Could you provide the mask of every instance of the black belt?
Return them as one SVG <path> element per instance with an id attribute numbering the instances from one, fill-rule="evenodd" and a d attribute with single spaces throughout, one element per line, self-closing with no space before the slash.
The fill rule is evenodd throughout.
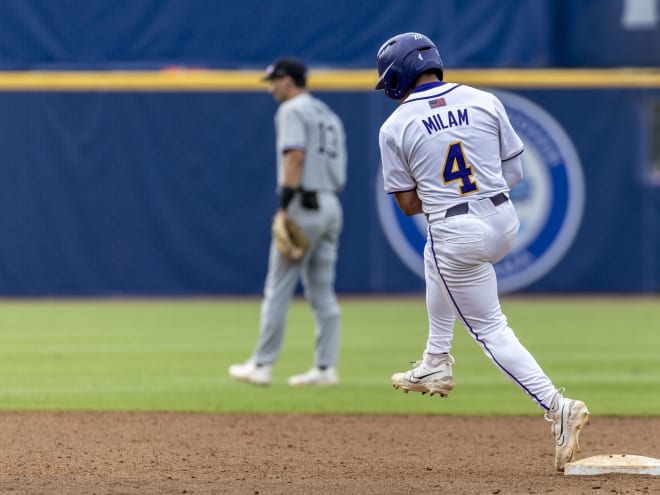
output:
<path id="1" fill-rule="evenodd" d="M 466 214 L 469 212 L 469 202 L 465 202 L 454 206 L 446 210 L 445 218 Z M 488 198 L 494 206 L 498 206 L 503 203 L 509 200 L 509 199 L 505 193 L 500 193 L 489 198 Z"/>

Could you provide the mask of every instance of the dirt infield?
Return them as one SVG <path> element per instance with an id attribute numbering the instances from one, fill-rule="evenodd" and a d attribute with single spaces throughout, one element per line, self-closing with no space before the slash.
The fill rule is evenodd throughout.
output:
<path id="1" fill-rule="evenodd" d="M 549 423 L 538 417 L 361 416 L 305 415 L 228 415 L 160 413 L 64 413 L 0 412 L 1 461 L 0 466 L 0 494 L 244 494 L 249 495 L 294 494 L 565 494 L 660 493 L 660 477 L 627 475 L 567 476 L 553 472 L 553 446 Z M 625 453 L 660 458 L 660 418 L 594 418 L 581 436 L 582 457 L 607 453 Z"/>

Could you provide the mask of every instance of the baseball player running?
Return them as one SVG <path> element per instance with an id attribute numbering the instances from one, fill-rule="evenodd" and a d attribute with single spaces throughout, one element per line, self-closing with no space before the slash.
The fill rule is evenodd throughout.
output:
<path id="1" fill-rule="evenodd" d="M 434 42 L 418 32 L 396 35 L 384 43 L 376 56 L 379 78 L 376 89 L 382 89 L 388 97 L 399 101 L 400 105 L 382 125 L 379 137 L 385 191 L 394 195 L 399 207 L 406 215 L 425 214 L 429 225 L 424 255 L 429 334 L 423 356 L 411 370 L 394 374 L 391 379 L 395 388 L 445 396 L 455 387 L 452 372 L 454 360 L 450 353 L 455 319 L 459 320 L 493 363 L 545 411 L 545 418 L 551 422 L 556 441 L 555 468 L 561 472 L 577 453 L 580 430 L 588 423 L 589 411 L 583 402 L 563 397 L 532 356 L 516 337 L 500 307 L 493 264 L 502 259 L 513 246 L 519 227 L 519 219 L 507 192 L 522 180 L 523 143 L 512 127 L 502 104 L 493 94 L 463 85 L 443 81 L 443 64 Z"/>
<path id="2" fill-rule="evenodd" d="M 277 161 L 277 183 L 280 196 L 279 206 L 273 221 L 273 233 L 280 232 L 285 219 L 293 220 L 302 230 L 308 241 L 308 249 L 301 258 L 281 254 L 276 239 L 271 243 L 262 305 L 259 338 L 252 356 L 247 362 L 230 366 L 229 373 L 232 378 L 257 385 L 270 385 L 273 366 L 278 357 L 283 340 L 288 309 L 298 282 L 302 281 L 305 295 L 311 305 L 316 324 L 316 335 L 314 365 L 309 371 L 289 378 L 288 383 L 293 386 L 321 386 L 336 385 L 339 380 L 336 369 L 340 328 L 340 312 L 334 288 L 339 236 L 343 226 L 343 213 L 337 194 L 345 185 L 347 158 L 344 127 L 340 119 L 326 104 L 311 95 L 306 88 L 307 68 L 297 59 L 282 58 L 268 68 L 264 80 L 270 81 L 270 91 L 279 105 L 275 118 Z"/>

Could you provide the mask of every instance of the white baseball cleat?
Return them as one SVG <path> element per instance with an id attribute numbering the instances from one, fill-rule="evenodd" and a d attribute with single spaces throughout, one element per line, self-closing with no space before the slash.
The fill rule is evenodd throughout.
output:
<path id="1" fill-rule="evenodd" d="M 452 373 L 452 366 L 455 362 L 453 357 L 449 354 L 445 354 L 446 358 L 442 359 L 440 363 L 435 367 L 431 367 L 422 360 L 416 361 L 413 369 L 392 375 L 391 379 L 393 386 L 397 389 L 401 388 L 406 393 L 412 390 L 423 394 L 430 393 L 431 396 L 438 394 L 442 397 L 446 397 L 454 387 L 455 384 Z"/>
<path id="2" fill-rule="evenodd" d="M 564 398 L 560 396 L 556 408 L 546 412 L 545 417 L 547 420 L 552 422 L 551 430 L 555 437 L 556 448 L 555 455 L 555 467 L 557 471 L 564 471 L 566 464 L 574 460 L 576 455 L 579 450 L 579 435 L 582 428 L 589 423 L 589 412 L 585 404 L 581 401 Z"/>
<path id="3" fill-rule="evenodd" d="M 302 374 L 291 376 L 288 380 L 288 384 L 291 386 L 333 386 L 339 384 L 339 379 L 335 367 L 328 367 L 324 369 L 314 367 Z"/>
<path id="4" fill-rule="evenodd" d="M 272 365 L 258 365 L 251 360 L 246 362 L 241 364 L 234 364 L 229 367 L 229 375 L 234 379 L 256 385 L 263 386 L 271 385 Z"/>

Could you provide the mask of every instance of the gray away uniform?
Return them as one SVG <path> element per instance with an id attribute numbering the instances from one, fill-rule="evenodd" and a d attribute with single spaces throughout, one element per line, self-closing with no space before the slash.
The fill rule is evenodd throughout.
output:
<path id="1" fill-rule="evenodd" d="M 324 103 L 306 92 L 280 104 L 275 116 L 276 143 L 278 167 L 278 190 L 282 184 L 284 152 L 288 150 L 302 150 L 305 154 L 301 183 L 302 190 L 316 192 L 318 209 L 304 207 L 301 193 L 297 193 L 287 209 L 287 215 L 298 223 L 310 241 L 310 248 L 301 261 L 294 262 L 282 257 L 271 241 L 268 268 L 261 311 L 260 335 L 252 359 L 259 364 L 273 364 L 279 355 L 284 335 L 288 309 L 298 281 L 302 281 L 305 296 L 311 305 L 316 325 L 316 338 L 314 364 L 320 367 L 335 366 L 337 361 L 340 325 L 340 312 L 334 288 L 339 236 L 343 225 L 343 212 L 336 194 L 342 189 L 346 181 L 347 156 L 345 133 L 341 119 Z"/>

